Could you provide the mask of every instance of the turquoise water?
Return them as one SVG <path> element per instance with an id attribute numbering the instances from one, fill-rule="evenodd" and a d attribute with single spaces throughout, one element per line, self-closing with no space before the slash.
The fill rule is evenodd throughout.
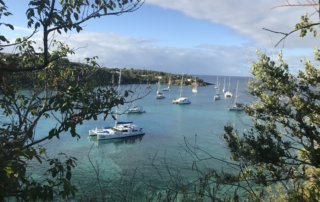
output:
<path id="1" fill-rule="evenodd" d="M 229 155 L 223 140 L 223 130 L 225 125 L 230 122 L 240 131 L 246 128 L 249 121 L 248 117 L 242 112 L 229 112 L 228 107 L 232 104 L 232 99 L 224 99 L 221 93 L 221 100 L 215 101 L 213 99 L 215 92 L 214 86 L 198 87 L 198 94 L 192 94 L 191 87 L 183 87 L 183 94 L 191 99 L 192 104 L 183 106 L 171 104 L 171 101 L 179 95 L 179 86 L 173 86 L 170 92 L 165 92 L 166 99 L 160 100 L 155 100 L 156 89 L 156 85 L 152 85 L 149 94 L 142 99 L 136 101 L 134 104 L 143 106 L 146 111 L 144 114 L 122 114 L 118 119 L 122 121 L 131 121 L 144 128 L 146 134 L 137 138 L 133 138 L 120 140 L 112 140 L 98 141 L 94 138 L 88 138 L 88 130 L 97 127 L 103 127 L 109 125 L 113 125 L 114 121 L 111 118 L 105 121 L 100 117 L 98 121 L 88 121 L 77 128 L 81 138 L 78 140 L 67 134 L 61 136 L 60 140 L 52 140 L 45 145 L 49 153 L 54 154 L 54 153 L 63 152 L 78 159 L 78 165 L 73 174 L 73 180 L 84 193 L 98 193 L 97 175 L 94 169 L 98 169 L 99 175 L 99 179 L 106 184 L 118 180 L 125 173 L 129 177 L 135 172 L 143 173 L 143 180 L 158 181 L 164 178 L 163 176 L 167 174 L 164 167 L 168 165 L 178 169 L 185 176 L 196 177 L 191 170 L 194 159 L 188 150 L 185 142 L 198 146 L 196 147 L 204 150 L 214 157 L 229 160 Z M 238 101 L 246 103 L 250 102 L 253 98 L 247 93 L 247 84 L 248 78 L 240 77 L 232 77 L 230 90 L 234 91 L 238 79 L 239 81 Z M 224 165 L 220 162 L 213 159 L 200 163 L 203 168 L 210 168 L 223 169 Z M 136 85 L 132 86 L 122 86 L 122 88 L 133 89 L 137 94 L 142 95 L 148 91 L 146 85 Z M 47 131 L 53 123 L 45 121 L 37 127 L 37 134 L 41 135 L 41 131 Z M 205 76 L 204 79 L 209 82 L 215 83 L 216 77 Z M 207 158 L 209 155 L 197 149 L 200 158 Z M 120 111 L 126 110 L 127 106 L 122 106 Z M 154 167 L 160 168 L 160 174 Z M 219 77 L 220 82 L 223 81 L 223 77 Z M 92 165 L 89 160 L 89 156 L 92 163 Z"/>

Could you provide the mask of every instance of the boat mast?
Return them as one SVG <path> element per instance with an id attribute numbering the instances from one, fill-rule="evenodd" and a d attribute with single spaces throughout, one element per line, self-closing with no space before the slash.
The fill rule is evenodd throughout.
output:
<path id="1" fill-rule="evenodd" d="M 236 93 L 234 101 L 234 107 L 236 105 L 238 94 L 238 88 L 239 80 L 237 80 L 236 91 Z"/>
<path id="2" fill-rule="evenodd" d="M 225 90 L 226 78 L 224 76 L 224 83 L 223 88 L 223 92 L 225 92 Z"/>
<path id="3" fill-rule="evenodd" d="M 182 97 L 182 92 L 183 78 L 183 74 L 182 77 L 180 85 L 180 97 Z"/>
<path id="4" fill-rule="evenodd" d="M 157 93 L 161 92 L 160 91 L 160 79 L 158 77 L 158 86 Z"/>
<path id="5" fill-rule="evenodd" d="M 121 70 L 120 68 L 119 74 L 119 78 L 118 82 L 117 93 L 120 94 L 120 90 L 121 80 Z M 118 121 L 118 105 L 116 108 L 115 120 L 116 118 L 115 123 L 115 127 L 117 125 Z"/>

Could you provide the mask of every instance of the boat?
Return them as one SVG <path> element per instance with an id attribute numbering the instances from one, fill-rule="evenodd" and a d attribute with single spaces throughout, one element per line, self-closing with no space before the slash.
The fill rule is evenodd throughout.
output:
<path id="1" fill-rule="evenodd" d="M 220 100 L 221 99 L 220 95 L 220 91 L 219 93 L 220 89 L 218 88 L 215 89 L 216 92 L 213 98 L 215 100 Z"/>
<path id="2" fill-rule="evenodd" d="M 168 86 L 165 88 L 161 90 L 163 91 L 170 91 L 171 87 L 171 76 L 168 81 Z"/>
<path id="3" fill-rule="evenodd" d="M 127 110 L 127 114 L 139 114 L 147 112 L 143 109 L 143 107 L 142 106 L 134 106 L 132 107 Z"/>
<path id="4" fill-rule="evenodd" d="M 89 136 L 96 136 L 98 141 L 99 140 L 110 139 L 122 138 L 131 137 L 139 135 L 144 135 L 145 133 L 143 129 L 132 122 L 118 122 L 117 117 L 117 113 L 116 111 L 115 125 L 112 127 L 97 128 L 95 129 L 89 130 Z M 118 92 L 119 92 L 121 81 L 121 69 L 119 73 L 119 77 Z"/>
<path id="5" fill-rule="evenodd" d="M 192 93 L 197 93 L 198 91 L 196 86 L 195 85 L 192 89 Z"/>
<path id="6" fill-rule="evenodd" d="M 237 101 L 238 95 L 238 87 L 239 81 L 237 81 L 236 92 L 236 93 L 233 104 L 232 105 L 229 109 L 229 111 L 243 111 L 244 109 L 244 104 Z"/>
<path id="7" fill-rule="evenodd" d="M 219 87 L 219 80 L 217 75 L 216 84 L 215 82 L 215 87 L 213 88 L 218 89 Z"/>
<path id="8" fill-rule="evenodd" d="M 226 99 L 227 98 L 230 98 L 234 95 L 229 91 L 226 91 L 224 95 Z"/>
<path id="9" fill-rule="evenodd" d="M 178 98 L 173 100 L 172 103 L 175 104 L 183 105 L 184 104 L 191 104 L 191 101 L 186 97 L 180 97 Z"/>
<path id="10" fill-rule="evenodd" d="M 225 98 L 230 98 L 234 95 L 230 92 L 230 76 L 229 78 L 228 89 L 224 94 Z"/>
<path id="11" fill-rule="evenodd" d="M 173 104 L 185 105 L 186 104 L 191 104 L 191 102 L 187 97 L 183 96 L 182 95 L 182 91 L 183 79 L 183 75 L 181 80 L 180 87 L 180 94 L 179 98 L 177 98 L 173 100 L 172 101 Z"/>
<path id="12" fill-rule="evenodd" d="M 221 99 L 220 94 L 216 93 L 213 98 L 215 100 L 220 100 Z"/>
<path id="13" fill-rule="evenodd" d="M 160 91 L 161 83 L 160 85 L 160 80 L 158 80 L 158 87 L 156 93 L 156 99 L 164 99 L 165 98 L 164 94 Z"/>
<path id="14" fill-rule="evenodd" d="M 217 81 L 215 87 L 215 94 L 213 98 L 215 101 L 218 100 L 220 100 L 221 99 L 220 94 L 219 90 L 220 92 L 220 87 L 218 79 L 218 78 L 217 76 Z"/>
<path id="15" fill-rule="evenodd" d="M 192 93 L 197 93 L 198 92 L 197 88 L 198 86 L 196 78 L 195 79 L 195 83 L 192 89 Z"/>
<path id="16" fill-rule="evenodd" d="M 96 134 L 98 140 L 113 139 L 131 137 L 140 135 L 144 135 L 145 133 L 143 129 L 144 128 L 139 127 L 135 124 L 132 122 L 117 122 L 114 127 L 108 127 L 104 129 L 100 130 L 98 129 L 95 131 L 91 131 L 91 132 Z"/>
<path id="17" fill-rule="evenodd" d="M 222 91 L 224 94 L 226 91 L 225 86 L 226 80 L 225 76 L 224 78 L 224 83 Z"/>

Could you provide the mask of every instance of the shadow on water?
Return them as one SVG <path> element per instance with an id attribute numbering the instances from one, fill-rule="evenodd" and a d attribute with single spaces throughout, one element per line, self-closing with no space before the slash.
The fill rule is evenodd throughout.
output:
<path id="1" fill-rule="evenodd" d="M 123 144 L 135 144 L 141 142 L 144 136 L 144 134 L 136 136 L 132 137 L 129 137 L 117 139 L 101 140 L 97 140 L 97 138 L 95 137 L 89 137 L 89 141 L 93 143 L 98 146 L 112 144 L 117 146 Z"/>

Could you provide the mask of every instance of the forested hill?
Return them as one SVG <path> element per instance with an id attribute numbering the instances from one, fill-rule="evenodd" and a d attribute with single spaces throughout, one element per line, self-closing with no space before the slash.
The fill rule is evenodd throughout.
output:
<path id="1" fill-rule="evenodd" d="M 118 81 L 119 72 L 119 68 L 95 67 L 94 66 L 81 63 L 70 62 L 69 60 L 63 58 L 62 66 L 60 70 L 63 75 L 63 71 L 67 71 L 71 69 L 75 71 L 74 77 L 82 78 L 83 72 L 90 73 L 90 79 L 87 79 L 87 82 L 89 82 L 96 86 L 100 86 L 116 84 Z M 156 84 L 159 80 L 163 84 L 167 84 L 171 80 L 172 85 L 180 85 L 182 75 L 168 73 L 164 72 L 142 69 L 125 68 L 121 68 L 122 74 L 121 84 Z M 34 73 L 22 72 L 24 73 L 1 73 L 5 76 L 10 76 L 14 75 L 17 82 L 24 86 L 30 86 L 34 81 Z M 194 85 L 196 80 L 198 85 L 201 86 L 210 85 L 210 83 L 205 82 L 201 79 L 192 75 L 183 75 L 183 81 L 184 85 Z M 5 62 L 8 63 L 12 63 L 11 66 L 17 66 L 17 62 L 18 58 L 13 55 L 7 54 L 0 54 L 1 59 L 0 64 Z"/>

